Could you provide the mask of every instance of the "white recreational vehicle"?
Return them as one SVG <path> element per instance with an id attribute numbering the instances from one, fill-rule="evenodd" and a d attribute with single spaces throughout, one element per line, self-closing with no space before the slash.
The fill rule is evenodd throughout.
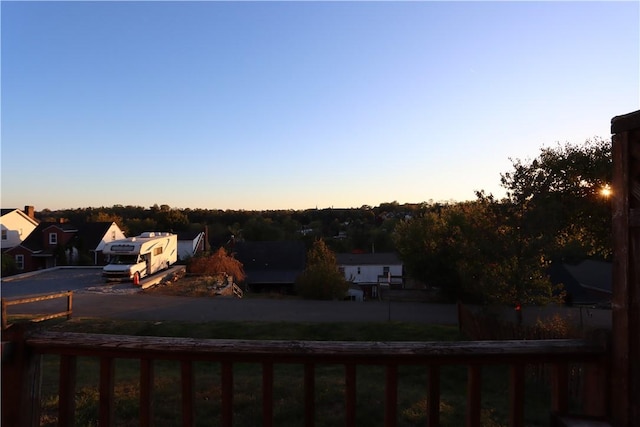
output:
<path id="1" fill-rule="evenodd" d="M 108 256 L 108 264 L 104 266 L 102 274 L 107 280 L 131 280 L 137 285 L 141 278 L 167 268 L 177 261 L 177 235 L 172 233 L 152 232 L 146 232 L 137 236 L 113 241 L 106 244 L 103 250 L 104 254 Z"/>

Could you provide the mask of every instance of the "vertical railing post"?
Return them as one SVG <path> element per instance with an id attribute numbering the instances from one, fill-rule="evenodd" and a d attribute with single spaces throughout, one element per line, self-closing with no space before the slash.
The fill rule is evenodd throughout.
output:
<path id="1" fill-rule="evenodd" d="M 440 414 L 440 365 L 430 365 L 428 371 L 428 403 L 427 407 L 428 415 L 428 427 L 435 427 L 439 426 Z"/>
<path id="2" fill-rule="evenodd" d="M 568 363 L 564 362 L 557 362 L 551 366 L 551 410 L 553 415 L 566 415 L 568 411 L 568 398 L 569 388 L 568 384 L 569 374 L 569 370 Z"/>
<path id="3" fill-rule="evenodd" d="M 479 426 L 481 419 L 481 399 L 482 373 L 480 365 L 469 365 L 468 368 L 467 402 L 466 415 L 466 427 L 472 427 Z"/>
<path id="4" fill-rule="evenodd" d="M 153 359 L 145 358 L 140 360 L 140 427 L 151 427 L 153 424 L 153 406 L 154 364 Z"/>
<path id="5" fill-rule="evenodd" d="M 394 364 L 390 364 L 386 366 L 386 382 L 385 389 L 386 393 L 385 404 L 385 427 L 393 427 L 397 425 L 397 399 L 398 377 L 398 366 Z"/>
<path id="6" fill-rule="evenodd" d="M 223 361 L 221 364 L 221 378 L 222 400 L 222 427 L 231 427 L 233 424 L 233 364 L 229 361 Z"/>
<path id="7" fill-rule="evenodd" d="M 525 375 L 525 364 L 519 364 L 510 365 L 509 399 L 510 400 L 509 411 L 509 427 L 520 427 L 524 426 L 524 397 Z"/>
<path id="8" fill-rule="evenodd" d="M 610 337 L 611 331 L 605 330 L 591 332 L 589 338 L 594 343 L 602 345 L 606 350 L 605 354 L 595 363 L 586 364 L 584 371 L 584 377 L 582 388 L 582 402 L 584 415 L 598 417 L 609 417 L 611 413 L 611 403 L 609 398 L 610 370 Z"/>
<path id="9" fill-rule="evenodd" d="M 115 362 L 112 357 L 102 357 L 100 360 L 99 398 L 99 425 L 102 427 L 110 427 L 115 425 L 114 414 L 114 394 Z"/>
<path id="10" fill-rule="evenodd" d="M 189 360 L 184 360 L 180 362 L 181 370 L 182 408 L 182 425 L 186 427 L 195 426 L 195 407 L 194 403 L 195 387 L 195 378 L 193 368 L 193 363 Z"/>
<path id="11" fill-rule="evenodd" d="M 77 362 L 77 357 L 69 355 L 60 355 L 60 375 L 59 384 L 58 425 L 65 426 L 73 427 L 75 422 L 75 398 L 76 384 Z"/>
<path id="12" fill-rule="evenodd" d="M 304 423 L 305 427 L 311 427 L 315 426 L 315 365 L 312 363 L 306 363 L 304 366 Z"/>
<path id="13" fill-rule="evenodd" d="M 610 389 L 611 399 L 612 423 L 617 426 L 625 427 L 633 425 L 640 417 L 640 367 L 638 363 L 640 359 L 640 304 L 640 110 L 626 115 L 614 117 L 611 121 L 613 172 L 613 213 L 612 218 L 613 258 L 612 309 L 611 385 Z"/>
<path id="14" fill-rule="evenodd" d="M 69 320 L 71 319 L 72 315 L 73 296 L 73 292 L 72 291 L 68 291 L 67 298 L 67 314 L 66 319 Z"/>
<path id="15" fill-rule="evenodd" d="M 353 363 L 349 363 L 345 365 L 345 407 L 346 411 L 345 418 L 345 422 L 346 426 L 356 426 L 356 398 L 357 394 L 356 375 L 356 365 Z"/>
<path id="16" fill-rule="evenodd" d="M 3 332 L 7 329 L 8 325 L 7 314 L 7 306 L 6 302 L 4 298 L 0 298 L 1 310 L 1 327 Z"/>
<path id="17" fill-rule="evenodd" d="M 268 361 L 262 362 L 262 422 L 263 427 L 271 427 L 273 424 L 273 394 L 274 372 L 273 362 Z"/>
<path id="18" fill-rule="evenodd" d="M 22 324 L 15 324 L 3 331 L 2 339 L 6 340 L 2 346 L 2 381 L 1 412 L 2 426 L 11 426 L 22 427 L 39 425 L 41 366 L 42 358 L 40 354 L 30 351 L 26 348 L 25 341 L 30 325 Z"/>

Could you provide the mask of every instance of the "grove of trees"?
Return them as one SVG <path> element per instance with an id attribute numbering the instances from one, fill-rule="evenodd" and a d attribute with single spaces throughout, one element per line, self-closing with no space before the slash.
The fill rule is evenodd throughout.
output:
<path id="1" fill-rule="evenodd" d="M 497 200 L 481 191 L 477 192 L 475 201 L 436 206 L 431 206 L 424 214 L 400 223 L 394 231 L 394 241 L 407 269 L 413 277 L 439 289 L 446 298 L 481 303 L 545 303 L 562 296 L 552 286 L 546 273 L 552 261 L 575 261 L 587 258 L 606 260 L 611 258 L 611 215 L 609 202 L 602 192 L 611 180 L 611 165 L 610 142 L 595 138 L 579 146 L 562 145 L 552 148 L 542 148 L 539 156 L 532 160 L 512 160 L 513 171 L 502 174 L 501 182 L 508 192 L 503 200 Z"/>

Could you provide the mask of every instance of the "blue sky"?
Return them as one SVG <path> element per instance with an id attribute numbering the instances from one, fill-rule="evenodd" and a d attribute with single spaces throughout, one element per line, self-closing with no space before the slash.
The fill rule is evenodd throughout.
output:
<path id="1" fill-rule="evenodd" d="M 535 158 L 541 147 L 567 142 L 579 145 L 590 137 L 610 138 L 610 118 L 640 109 L 640 3 L 635 2 L 78 2 L 1 2 L 1 120 L 1 204 L 5 208 L 35 205 L 36 210 L 121 205 L 253 210 L 375 206 L 387 202 L 459 201 L 475 199 L 475 189 L 503 196 L 499 174 L 511 170 L 510 158 Z"/>

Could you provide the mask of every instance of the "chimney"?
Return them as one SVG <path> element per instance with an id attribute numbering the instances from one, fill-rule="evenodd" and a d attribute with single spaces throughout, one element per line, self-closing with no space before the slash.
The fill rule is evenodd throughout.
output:
<path id="1" fill-rule="evenodd" d="M 24 213 L 28 216 L 33 219 L 35 219 L 35 213 L 34 206 L 27 206 L 29 205 L 25 206 Z"/>

